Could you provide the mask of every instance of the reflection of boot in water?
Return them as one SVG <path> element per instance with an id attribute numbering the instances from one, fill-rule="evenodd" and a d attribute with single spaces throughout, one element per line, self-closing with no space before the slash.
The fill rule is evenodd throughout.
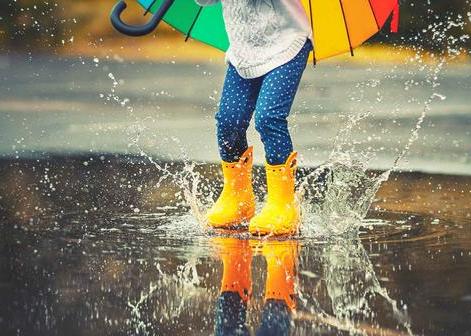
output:
<path id="1" fill-rule="evenodd" d="M 215 335 L 248 335 L 249 333 L 245 324 L 246 318 L 247 302 L 251 294 L 251 265 L 252 255 L 248 241 L 241 240 L 233 238 L 217 238 L 212 241 L 216 246 L 220 257 L 223 263 L 223 274 L 221 284 L 221 292 L 218 298 L 216 306 Z"/>
<path id="2" fill-rule="evenodd" d="M 291 322 L 291 312 L 296 308 L 294 288 L 295 278 L 295 268 L 297 253 L 297 241 L 268 241 L 264 243 L 262 254 L 266 257 L 267 267 L 267 275 L 265 291 L 265 304 L 263 312 L 261 325 L 257 332 L 258 336 L 267 335 L 273 336 L 280 335 L 288 335 L 290 330 Z"/>

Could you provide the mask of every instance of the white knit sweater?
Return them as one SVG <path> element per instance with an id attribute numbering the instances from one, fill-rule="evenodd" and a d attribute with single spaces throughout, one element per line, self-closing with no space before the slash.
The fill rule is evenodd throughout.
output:
<path id="1" fill-rule="evenodd" d="M 222 0 L 223 15 L 230 45 L 226 53 L 226 61 L 231 63 L 243 78 L 256 78 L 262 76 L 277 67 L 286 63 L 296 56 L 308 38 L 312 40 L 312 32 L 309 20 L 304 9 L 299 0 Z M 204 6 L 215 4 L 221 0 L 195 0 L 197 4 Z"/>

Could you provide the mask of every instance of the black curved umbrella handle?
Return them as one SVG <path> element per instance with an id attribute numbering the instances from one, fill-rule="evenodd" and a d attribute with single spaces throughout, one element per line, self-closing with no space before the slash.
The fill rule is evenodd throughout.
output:
<path id="1" fill-rule="evenodd" d="M 111 22 L 114 28 L 121 33 L 131 36 L 142 36 L 150 33 L 155 30 L 161 21 L 163 17 L 172 5 L 175 0 L 164 0 L 162 4 L 158 10 L 149 22 L 143 25 L 138 26 L 134 25 L 130 25 L 122 21 L 121 16 L 122 12 L 126 9 L 127 5 L 124 0 L 120 0 L 113 8 L 110 16 Z"/>

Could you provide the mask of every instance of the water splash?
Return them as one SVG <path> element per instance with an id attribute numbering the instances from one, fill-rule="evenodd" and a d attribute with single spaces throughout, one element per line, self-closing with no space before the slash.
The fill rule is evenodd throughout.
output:
<path id="1" fill-rule="evenodd" d="M 149 283 L 148 288 L 142 291 L 139 298 L 135 300 L 129 299 L 127 304 L 130 309 L 131 316 L 130 323 L 135 334 L 144 335 L 154 335 L 156 331 L 162 330 L 162 325 L 170 325 L 176 321 L 179 321 L 181 316 L 184 311 L 192 308 L 196 302 L 206 295 L 206 289 L 201 286 L 201 278 L 198 273 L 197 268 L 197 262 L 196 258 L 190 258 L 186 263 L 176 266 L 176 269 L 169 271 L 163 271 L 161 266 L 158 262 L 155 266 L 158 272 L 159 276 L 155 281 Z"/>
<path id="2" fill-rule="evenodd" d="M 381 298 L 389 307 L 395 320 L 411 335 L 410 321 L 404 308 L 399 308 L 397 302 L 391 298 L 385 289 L 381 285 L 376 275 L 372 264 L 365 249 L 358 239 L 355 238 L 351 240 L 345 239 L 331 241 L 326 247 L 322 256 L 323 262 L 325 282 L 328 294 L 331 300 L 332 309 L 335 316 L 343 321 L 352 327 L 359 328 L 354 321 L 369 320 L 374 320 L 377 315 L 371 304 L 373 299 Z"/>
<path id="3" fill-rule="evenodd" d="M 351 100 L 370 106 L 367 110 L 359 106 L 357 112 L 351 112 L 344 127 L 337 134 L 332 152 L 327 162 L 306 176 L 299 182 L 298 195 L 303 215 L 303 234 L 308 236 L 320 233 L 326 234 L 330 233 L 338 235 L 358 231 L 373 201 L 376 194 L 383 182 L 387 181 L 392 171 L 396 170 L 404 161 L 412 146 L 419 138 L 419 132 L 434 101 L 447 99 L 435 89 L 440 86 L 439 77 L 446 64 L 463 53 L 461 42 L 468 39 L 467 35 L 456 37 L 448 33 L 453 28 L 458 27 L 463 28 L 465 24 L 462 17 L 458 15 L 455 19 L 449 18 L 447 22 L 439 21 L 425 29 L 422 34 L 430 34 L 433 40 L 445 44 L 444 52 L 437 54 L 429 53 L 420 48 L 412 48 L 416 53 L 414 57 L 408 60 L 406 65 L 417 70 L 408 72 L 411 78 L 404 81 L 404 90 L 408 91 L 411 86 L 420 85 L 427 87 L 432 91 L 422 104 L 423 107 L 405 145 L 399 151 L 390 167 L 381 173 L 375 173 L 368 170 L 368 164 L 381 150 L 369 147 L 363 150 L 358 148 L 359 141 L 353 138 L 360 123 L 372 115 L 374 106 L 382 101 L 381 97 L 386 95 L 386 92 L 377 91 L 377 102 L 365 101 L 365 88 L 378 90 L 382 83 L 395 77 L 394 68 L 385 80 L 367 80 L 356 85 L 357 91 L 350 94 Z M 419 74 L 425 74 L 425 81 L 416 81 L 413 77 Z M 371 139 L 370 133 L 366 132 L 367 136 L 366 143 Z M 410 99 L 410 103 L 416 103 L 415 99 Z M 435 60 L 427 62 L 427 57 Z M 398 111 L 391 111 L 392 116 Z"/>
<path id="4" fill-rule="evenodd" d="M 444 99 L 443 95 L 435 91 L 439 86 L 439 75 L 446 64 L 451 58 L 459 56 L 463 51 L 460 45 L 469 38 L 466 34 L 455 36 L 449 33 L 465 26 L 463 17 L 458 16 L 454 18 L 448 17 L 446 22 L 439 20 L 420 33 L 418 37 L 430 39 L 447 46 L 442 54 L 425 51 L 422 47 L 412 47 L 416 55 L 406 60 L 404 65 L 411 69 L 404 80 L 403 85 L 404 92 L 408 92 L 417 85 L 428 88 L 433 92 L 422 102 L 416 97 L 403 97 L 412 105 L 423 104 L 421 111 L 406 143 L 394 149 L 398 152 L 390 167 L 381 173 L 373 173 L 368 170 L 370 162 L 385 149 L 368 146 L 362 150 L 361 145 L 367 144 L 375 135 L 361 127 L 374 113 L 375 108 L 380 108 L 383 101 L 389 92 L 382 86 L 400 77 L 395 66 L 382 78 L 368 78 L 361 82 L 356 83 L 348 94 L 350 101 L 350 112 L 346 117 L 345 126 L 341 128 L 336 137 L 330 157 L 326 163 L 299 181 L 297 196 L 301 205 L 303 216 L 303 235 L 307 236 L 316 235 L 321 230 L 335 234 L 341 234 L 352 231 L 358 231 L 382 183 L 388 179 L 392 171 L 398 169 L 405 160 L 412 146 L 419 138 L 419 132 L 434 101 Z M 127 131 L 130 139 L 129 147 L 137 150 L 140 156 L 148 159 L 161 174 L 157 187 L 165 180 L 182 187 L 182 202 L 189 206 L 197 220 L 205 228 L 204 210 L 216 196 L 212 183 L 205 183 L 206 179 L 198 172 L 197 165 L 189 159 L 184 147 L 176 137 L 160 137 L 158 142 L 162 145 L 178 146 L 180 154 L 178 159 L 183 161 L 183 168 L 177 173 L 170 172 L 167 164 L 154 159 L 142 146 L 142 135 L 146 128 L 147 117 L 142 120 L 135 116 L 133 108 L 129 99 L 119 97 L 116 92 L 121 82 L 110 72 L 109 77 L 112 81 L 112 87 L 109 93 L 100 95 L 103 99 L 119 104 L 137 120 Z M 369 90 L 375 92 L 373 99 L 369 99 L 365 93 Z M 391 116 L 396 116 L 399 111 L 397 107 L 392 109 Z M 357 139 L 362 133 L 367 137 L 361 141 Z M 371 68 L 367 72 L 368 77 L 373 74 Z M 424 80 L 415 77 L 425 76 Z"/>
<path id="5" fill-rule="evenodd" d="M 326 327 L 345 332 L 351 335 L 413 335 L 406 305 L 398 302 L 390 296 L 379 280 L 369 256 L 363 245 L 356 235 L 336 237 L 329 239 L 319 247 L 313 246 L 306 247 L 300 262 L 302 270 L 298 293 L 302 307 L 295 319 L 308 321 L 312 323 L 309 334 L 315 331 L 319 333 Z M 385 329 L 382 325 L 386 316 L 397 324 L 394 331 Z M 312 287 L 312 274 L 319 279 L 316 286 Z M 378 306 L 382 306 L 382 315 L 378 316 Z M 314 265 L 318 265 L 317 269 L 310 269 Z M 378 319 L 384 320 L 380 325 Z M 316 258 L 313 263 L 312 257 Z"/>
<path id="6" fill-rule="evenodd" d="M 203 178 L 196 168 L 197 166 L 195 162 L 190 160 L 186 151 L 180 140 L 177 137 L 171 136 L 166 137 L 160 134 L 159 141 L 159 145 L 176 146 L 179 150 L 179 154 L 178 158 L 183 164 L 182 170 L 177 171 L 169 169 L 173 162 L 161 162 L 153 158 L 153 155 L 147 152 L 142 145 L 143 140 L 142 135 L 146 129 L 146 125 L 150 118 L 149 116 L 143 119 L 135 115 L 133 106 L 130 99 L 120 97 L 117 93 L 117 89 L 122 81 L 117 80 L 113 73 L 109 73 L 108 76 L 112 82 L 112 86 L 108 93 L 99 95 L 107 102 L 113 102 L 118 104 L 136 121 L 130 126 L 126 130 L 129 140 L 128 148 L 134 148 L 140 156 L 144 158 L 150 162 L 160 174 L 159 180 L 155 183 L 158 188 L 163 182 L 167 180 L 177 186 L 182 187 L 182 198 L 185 204 L 189 206 L 193 214 L 201 225 L 205 227 L 205 222 L 203 212 L 204 207 L 202 199 L 202 191 L 199 189 L 205 189 L 201 182 Z"/>

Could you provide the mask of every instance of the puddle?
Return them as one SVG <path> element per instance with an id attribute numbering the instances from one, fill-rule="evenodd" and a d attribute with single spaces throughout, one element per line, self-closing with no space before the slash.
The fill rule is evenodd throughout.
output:
<path id="1" fill-rule="evenodd" d="M 220 288 L 224 276 L 222 260 L 228 256 L 250 255 L 251 295 L 246 308 L 245 328 L 252 333 L 263 326 L 270 311 L 265 304 L 265 287 L 274 285 L 267 280 L 267 258 L 271 258 L 271 265 L 295 265 L 292 272 L 296 310 L 287 324 L 291 333 L 297 335 L 445 335 L 464 335 L 470 330 L 470 321 L 463 312 L 471 310 L 471 260 L 470 177 L 405 173 L 395 173 L 382 185 L 365 219 L 349 225 L 358 228 L 356 233 L 332 236 L 318 218 L 304 224 L 311 228 L 292 240 L 257 240 L 242 232 L 230 234 L 204 230 L 194 217 L 183 196 L 184 188 L 163 181 L 151 163 L 144 159 L 108 156 L 102 160 L 94 158 L 85 166 L 83 157 L 70 158 L 51 157 L 46 160 L 3 160 L 0 164 L 3 183 L 0 187 L 1 271 L 0 292 L 4 302 L 11 302 L 1 308 L 2 325 L 7 334 L 36 335 L 104 335 L 156 335 L 172 333 L 180 335 L 211 334 L 221 317 Z M 215 173 L 217 166 L 199 165 L 198 169 L 204 177 Z M 237 279 L 244 272 L 232 273 L 230 266 L 224 275 Z M 300 179 L 313 171 L 302 169 Z M 182 165 L 174 164 L 168 168 L 181 170 Z"/>

